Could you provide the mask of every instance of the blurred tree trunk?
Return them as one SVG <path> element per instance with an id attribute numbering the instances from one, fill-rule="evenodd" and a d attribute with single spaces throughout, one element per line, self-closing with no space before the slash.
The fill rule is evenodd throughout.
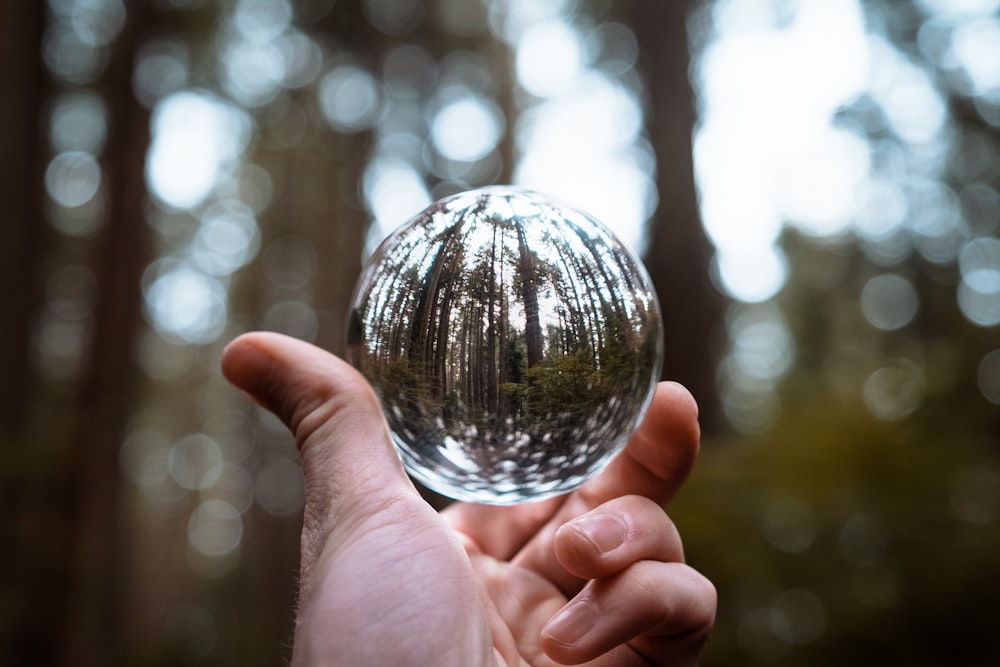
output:
<path id="1" fill-rule="evenodd" d="M 0 78 L 5 88 L 0 97 L 0 252 L 0 452 L 0 588 L 3 598 L 0 620 L 0 655 L 12 660 L 11 664 L 46 663 L 45 642 L 52 643 L 46 625 L 58 585 L 50 585 L 56 553 L 47 546 L 59 538 L 48 535 L 46 505 L 36 502 L 38 481 L 46 475 L 45 452 L 32 426 L 37 408 L 37 379 L 31 363 L 34 320 L 43 300 L 42 286 L 46 252 L 46 229 L 43 217 L 43 175 L 48 155 L 44 138 L 44 108 L 48 85 L 40 47 L 45 25 L 45 3 L 37 2 L 0 2 Z"/>
<path id="2" fill-rule="evenodd" d="M 0 235 L 0 370 L 4 378 L 0 385 L 0 447 L 11 446 L 21 436 L 28 415 L 33 375 L 29 364 L 32 314 L 38 305 L 44 240 L 42 176 L 47 153 L 43 136 L 43 106 L 47 83 L 39 47 L 44 29 L 45 3 L 8 2 L 0 4 L 0 80 L 5 88 L 0 101 L 0 209 L 3 213 Z"/>
<path id="3" fill-rule="evenodd" d="M 49 152 L 44 133 L 49 89 L 40 47 L 45 26 L 45 3 L 4 3 L 0 12 L 2 35 L 0 74 L 7 90 L 0 98 L 0 152 L 4 157 L 0 180 L 0 202 L 6 215 L 0 229 L 0 374 L 0 443 L 2 572 L 5 610 L 0 640 L 4 655 L 16 664 L 120 665 L 116 652 L 122 645 L 115 596 L 122 582 L 123 543 L 118 540 L 117 449 L 133 397 L 137 374 L 131 356 L 133 337 L 141 321 L 139 279 L 146 264 L 143 208 L 143 165 L 148 136 L 148 115 L 131 97 L 131 77 L 135 51 L 142 25 L 142 2 L 130 9 L 128 23 L 109 60 L 110 67 L 101 83 L 107 96 L 111 127 L 104 168 L 111 215 L 96 239 L 60 241 L 73 246 L 71 254 L 94 266 L 100 291 L 94 317 L 94 330 L 83 376 L 56 386 L 39 383 L 31 363 L 35 317 L 44 306 L 43 278 L 52 269 L 44 215 L 43 171 Z"/>
<path id="4" fill-rule="evenodd" d="M 146 193 L 144 174 L 145 152 L 149 142 L 149 113 L 133 97 L 131 84 L 137 50 L 151 21 L 147 2 L 130 4 L 126 25 L 113 46 L 108 69 L 102 82 L 109 113 L 109 137 L 104 163 L 110 212 L 96 244 L 94 265 L 99 291 L 95 308 L 92 344 L 79 388 L 63 491 L 73 565 L 69 594 L 72 600 L 64 635 L 62 664 L 75 666 L 123 664 L 126 639 L 119 630 L 122 619 L 121 597 L 127 578 L 129 540 L 122 535 L 121 478 L 118 468 L 118 452 L 130 414 L 136 405 L 140 378 L 135 352 L 137 337 L 142 325 L 140 278 L 150 258 L 149 226 L 145 223 L 144 208 Z"/>
<path id="5" fill-rule="evenodd" d="M 695 119 L 693 92 L 689 77 L 690 57 L 686 17 L 698 0 L 665 2 L 636 2 L 633 7 L 631 21 L 639 43 L 640 63 L 649 93 L 648 131 L 657 159 L 658 208 L 651 224 L 647 253 L 649 270 L 658 292 L 664 316 L 665 342 L 664 377 L 686 384 L 700 403 L 702 426 L 710 430 L 717 420 L 719 402 L 715 380 L 722 318 L 722 299 L 709 278 L 713 251 L 701 225 L 693 172 L 692 135 Z"/>

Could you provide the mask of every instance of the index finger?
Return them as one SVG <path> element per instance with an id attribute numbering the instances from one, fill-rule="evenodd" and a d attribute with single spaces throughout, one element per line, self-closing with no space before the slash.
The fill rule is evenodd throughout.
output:
<path id="1" fill-rule="evenodd" d="M 461 504 L 450 506 L 443 514 L 450 525 L 470 538 L 486 552 L 497 558 L 509 559 L 518 551 L 525 550 L 530 540 L 550 539 L 556 529 L 566 521 L 610 500 L 625 495 L 643 495 L 662 505 L 668 502 L 690 473 L 699 449 L 700 433 L 697 404 L 688 391 L 676 382 L 661 382 L 639 429 L 622 452 L 597 476 L 569 495 L 539 503 L 528 503 L 512 507 L 496 507 Z M 550 523 L 548 532 L 539 529 Z"/>
<path id="2" fill-rule="evenodd" d="M 686 388 L 676 382 L 660 382 L 649 409 L 640 427 L 622 452 L 612 460 L 603 472 L 583 485 L 576 493 L 585 497 L 586 503 L 592 503 L 588 510 L 611 499 L 626 495 L 642 495 L 664 506 L 672 498 L 691 472 L 700 447 L 700 429 L 697 404 Z"/>
<path id="3" fill-rule="evenodd" d="M 690 474 L 700 446 L 700 430 L 697 405 L 690 393 L 678 383 L 660 382 L 649 410 L 639 429 L 622 452 L 598 475 L 567 496 L 553 516 L 522 549 L 513 560 L 516 565 L 533 570 L 553 583 L 569 596 L 579 590 L 584 582 L 568 572 L 557 560 L 553 546 L 555 532 L 566 522 L 610 500 L 627 495 L 645 496 L 662 506 L 667 504 Z"/>

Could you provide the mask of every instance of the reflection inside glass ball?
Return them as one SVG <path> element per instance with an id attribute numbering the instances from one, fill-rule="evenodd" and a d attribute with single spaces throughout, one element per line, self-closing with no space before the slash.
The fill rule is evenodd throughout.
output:
<path id="1" fill-rule="evenodd" d="M 536 193 L 508 187 L 494 187 L 459 194 L 437 202 L 386 239 L 363 269 L 350 312 L 349 357 L 376 389 L 404 466 L 415 479 L 437 492 L 460 500 L 496 504 L 537 500 L 570 491 L 600 471 L 627 442 L 649 404 L 662 364 L 662 332 L 657 298 L 644 267 L 606 228 L 582 213 L 552 203 Z"/>

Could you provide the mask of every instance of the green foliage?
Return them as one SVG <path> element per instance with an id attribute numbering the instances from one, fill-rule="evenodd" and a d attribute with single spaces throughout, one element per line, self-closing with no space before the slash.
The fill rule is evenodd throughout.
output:
<path id="1" fill-rule="evenodd" d="M 833 398 L 815 385 L 800 383 L 784 391 L 784 415 L 774 429 L 756 436 L 707 443 L 697 469 L 671 512 L 684 536 L 689 562 L 709 577 L 719 589 L 720 605 L 716 631 L 704 665 L 839 665 L 844 664 L 987 665 L 997 658 L 992 637 L 996 603 L 1000 596 L 1000 451 L 991 437 L 1000 423 L 996 408 L 982 400 L 958 409 L 947 395 L 933 400 L 906 421 L 891 423 L 876 420 L 858 400 Z M 939 418 L 950 409 L 951 419 Z"/>
<path id="2" fill-rule="evenodd" d="M 580 413 L 581 409 L 594 405 L 592 401 L 594 397 L 607 395 L 608 388 L 601 380 L 600 369 L 596 368 L 592 352 L 585 348 L 563 356 L 549 363 L 528 368 L 526 372 L 525 401 L 530 407 L 531 413 L 538 415 L 559 415 L 573 420 L 584 419 L 587 415 Z"/>

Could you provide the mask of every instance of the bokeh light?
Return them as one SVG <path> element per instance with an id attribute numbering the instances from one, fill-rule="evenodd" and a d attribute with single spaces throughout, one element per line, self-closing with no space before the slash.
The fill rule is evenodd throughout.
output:
<path id="1" fill-rule="evenodd" d="M 423 3 L 418 0 L 364 0 L 362 6 L 365 16 L 376 29 L 387 35 L 403 35 L 414 29 L 423 15 Z"/>
<path id="2" fill-rule="evenodd" d="M 863 397 L 866 407 L 877 417 L 886 421 L 898 421 L 910 415 L 919 408 L 926 391 L 926 377 L 922 368 L 911 360 L 903 358 L 889 359 L 886 364 L 871 373 L 865 381 L 863 389 Z"/>
<path id="3" fill-rule="evenodd" d="M 860 301 L 865 318 L 876 328 L 889 331 L 899 329 L 911 322 L 918 310 L 918 294 L 910 281 L 900 275 L 886 274 L 874 277 L 867 282 L 862 291 Z"/>
<path id="4" fill-rule="evenodd" d="M 220 478 L 224 461 L 221 449 L 213 439 L 203 434 L 191 434 L 180 439 L 171 445 L 167 456 L 168 470 L 171 477 L 179 486 L 188 490 L 204 490 L 213 486 Z"/>
<path id="5" fill-rule="evenodd" d="M 1000 324 L 1000 239 L 989 237 L 970 240 L 962 249 L 959 258 L 959 267 L 962 277 L 958 292 L 959 307 L 966 318 L 977 325 L 986 327 Z"/>
<path id="6" fill-rule="evenodd" d="M 254 258 L 257 253 L 260 244 L 257 224 L 251 209 L 240 201 L 232 200 L 220 200 L 206 208 L 201 218 L 201 223 L 192 240 L 190 248 L 191 263 L 201 271 L 210 275 L 223 276 L 232 273 Z"/>
<path id="7" fill-rule="evenodd" d="M 377 85 L 371 74 L 357 65 L 341 65 L 330 71 L 321 79 L 318 92 L 320 105 L 325 117 L 333 129 L 342 132 L 356 132 L 369 128 L 375 119 L 379 108 L 379 93 Z"/>
<path id="8" fill-rule="evenodd" d="M 519 84 L 530 94 L 543 98 L 548 98 L 569 92 L 585 68 L 585 54 L 581 33 L 561 18 L 531 26 L 518 40 L 516 54 L 516 72 Z"/>
<path id="9" fill-rule="evenodd" d="M 152 324 L 161 331 L 175 336 L 189 343 L 207 343 L 216 339 L 226 326 L 228 313 L 226 288 L 220 281 L 197 270 L 187 263 L 173 261 L 160 264 L 148 271 L 151 277 L 145 292 L 146 311 Z"/>
<path id="10" fill-rule="evenodd" d="M 168 478 L 170 467 L 170 450 L 171 444 L 168 437 L 161 431 L 146 429 L 131 432 L 119 448 L 119 460 L 121 471 L 128 480 L 141 487 L 148 487 L 161 483 Z"/>
<path id="11" fill-rule="evenodd" d="M 436 148 L 447 159 L 465 162 L 472 162 L 486 157 L 497 145 L 503 132 L 502 114 L 495 104 L 489 100 L 475 95 L 461 97 L 448 103 L 435 115 L 431 124 L 431 137 Z"/>
<path id="12" fill-rule="evenodd" d="M 1000 348 L 990 352 L 982 358 L 979 364 L 977 376 L 979 388 L 985 398 L 991 402 L 1000 405 Z"/>
<path id="13" fill-rule="evenodd" d="M 175 208 L 190 209 L 204 201 L 217 183 L 223 169 L 239 158 L 247 146 L 250 135 L 250 121 L 244 112 L 208 93 L 197 91 L 182 91 L 165 98 L 156 107 L 152 123 L 153 139 L 147 162 L 147 181 L 153 194 L 164 203 Z"/>
<path id="14" fill-rule="evenodd" d="M 185 45 L 178 41 L 166 39 L 150 40 L 142 46 L 137 55 L 137 60 L 133 75 L 133 86 L 137 99 L 148 108 L 153 108 L 159 100 L 184 88 L 189 81 L 189 57 Z"/>
<path id="15" fill-rule="evenodd" d="M 431 203 L 431 197 L 420 173 L 408 161 L 396 158 L 373 159 L 367 167 L 362 180 L 362 185 L 366 204 L 373 215 L 373 222 L 368 234 L 366 245 L 366 254 L 370 254 L 388 234 Z"/>
<path id="16" fill-rule="evenodd" d="M 240 513 L 229 503 L 223 500 L 213 498 L 205 501 L 192 512 L 188 522 L 188 538 L 192 547 L 202 555 L 212 557 L 226 556 L 234 552 L 240 545 L 244 528 Z"/>
<path id="17" fill-rule="evenodd" d="M 63 94 L 57 99 L 52 109 L 49 133 L 50 146 L 56 152 L 78 151 L 95 155 L 100 154 L 105 144 L 107 133 L 106 109 L 102 98 L 95 93 L 87 91 Z"/>
<path id="18" fill-rule="evenodd" d="M 92 155 L 77 151 L 72 151 L 59 154 L 50 162 L 45 174 L 46 189 L 50 197 L 61 206 L 71 208 L 82 206 L 88 202 L 97 194 L 102 178 L 100 165 Z"/>

